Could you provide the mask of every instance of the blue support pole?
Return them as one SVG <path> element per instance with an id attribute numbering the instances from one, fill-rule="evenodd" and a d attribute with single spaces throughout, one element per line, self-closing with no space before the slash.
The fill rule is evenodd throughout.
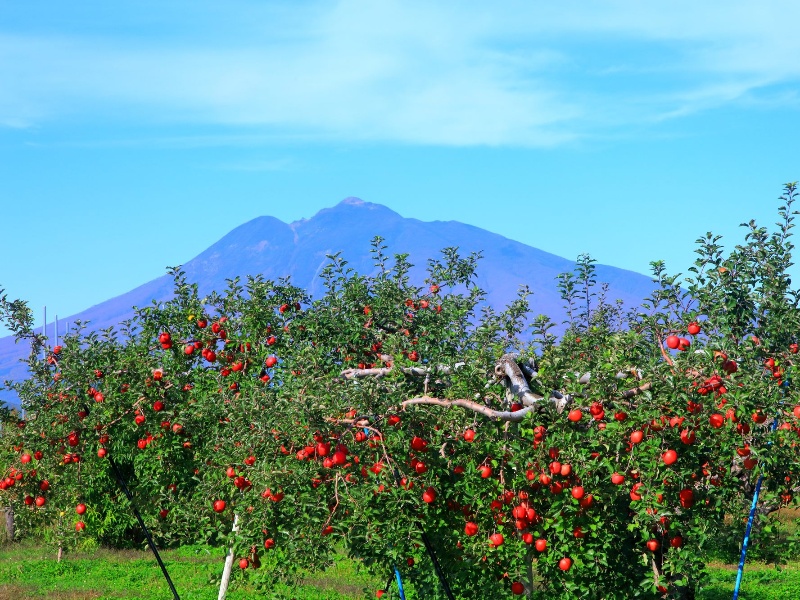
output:
<path id="1" fill-rule="evenodd" d="M 743 541 L 734 589 L 733 600 L 738 600 L 741 584 L 749 539 L 757 507 L 757 504 L 763 479 L 763 475 L 759 475 L 756 485 Z M 771 428 L 773 432 L 776 430 L 778 421 L 777 414 Z"/>
<path id="2" fill-rule="evenodd" d="M 404 590 L 401 577 L 399 570 L 395 566 L 395 575 L 398 587 L 399 594 L 400 600 L 406 600 L 404 593 Z"/>
<path id="3" fill-rule="evenodd" d="M 406 600 L 404 593 L 404 590 L 401 575 L 396 565 L 394 569 L 395 578 L 398 586 L 399 596 L 400 600 Z M 363 430 L 365 435 L 369 436 L 369 429 L 365 427 Z"/>

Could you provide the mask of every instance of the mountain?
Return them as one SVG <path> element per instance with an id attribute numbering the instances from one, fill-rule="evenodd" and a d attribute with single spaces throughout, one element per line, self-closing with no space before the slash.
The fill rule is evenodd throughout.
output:
<path id="1" fill-rule="evenodd" d="M 238 227 L 183 266 L 189 281 L 198 283 L 201 295 L 226 288 L 226 279 L 260 273 L 268 280 L 290 275 L 292 283 L 317 296 L 322 290 L 321 270 L 328 261 L 327 255 L 339 252 L 358 273 L 371 273 L 375 269 L 369 252 L 371 239 L 377 235 L 383 237 L 389 254 L 408 253 L 410 261 L 417 266 L 412 273 L 421 286 L 427 258 L 438 257 L 442 248 L 456 246 L 463 255 L 479 250 L 484 255 L 478 266 L 478 284 L 487 291 L 487 302 L 499 309 L 516 297 L 520 285 L 527 284 L 534 292 L 531 301 L 534 314 L 546 314 L 559 323 L 563 319 L 564 308 L 555 283 L 558 274 L 574 270 L 574 262 L 476 227 L 453 221 L 426 222 L 403 217 L 386 207 L 350 197 L 331 208 L 321 210 L 311 218 L 287 224 L 273 217 L 258 217 Z M 92 330 L 115 325 L 132 315 L 132 306 L 142 306 L 171 297 L 172 278 L 164 275 L 128 292 L 67 318 L 67 324 L 77 320 L 90 321 Z M 596 265 L 598 282 L 609 283 L 609 300 L 620 299 L 628 306 L 635 306 L 654 289 L 651 279 L 638 273 L 603 265 Z M 15 345 L 13 337 L 0 338 L 0 380 L 25 378 L 25 366 L 18 361 L 27 354 L 25 345 Z M 2 391 L 1 398 L 14 405 L 14 398 Z"/>

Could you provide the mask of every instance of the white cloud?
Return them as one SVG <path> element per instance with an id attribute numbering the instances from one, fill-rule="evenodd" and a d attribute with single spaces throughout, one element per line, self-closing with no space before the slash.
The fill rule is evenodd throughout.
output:
<path id="1" fill-rule="evenodd" d="M 60 35 L 32 30 L 0 32 L 0 126 L 23 127 L 74 119 L 156 125 L 202 125 L 265 130 L 269 133 L 339 140 L 366 140 L 449 145 L 554 145 L 615 128 L 665 121 L 733 102 L 754 103 L 769 87 L 795 83 L 800 75 L 800 40 L 786 24 L 798 21 L 800 6 L 795 2 L 690 2 L 650 3 L 613 1 L 476 3 L 472 2 L 350 1 L 335 3 L 299 3 L 289 8 L 261 10 L 248 3 L 232 3 L 227 21 L 209 23 L 187 17 L 172 37 L 152 36 L 147 24 L 132 26 L 126 35 L 107 36 L 66 31 Z M 796 97 L 784 89 L 759 101 L 796 103 Z M 163 28 L 180 16 L 164 16 Z"/>

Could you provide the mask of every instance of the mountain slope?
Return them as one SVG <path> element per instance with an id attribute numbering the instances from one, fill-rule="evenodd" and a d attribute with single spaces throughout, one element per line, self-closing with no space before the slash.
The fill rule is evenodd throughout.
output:
<path id="1" fill-rule="evenodd" d="M 411 277 L 421 285 L 427 259 L 439 256 L 442 248 L 457 246 L 462 255 L 480 251 L 484 255 L 478 267 L 478 284 L 487 291 L 487 302 L 499 309 L 515 298 L 520 285 L 527 284 L 534 293 L 531 301 L 534 314 L 544 313 L 559 323 L 565 315 L 556 285 L 557 275 L 574 269 L 574 262 L 476 227 L 453 221 L 426 222 L 403 217 L 386 207 L 349 197 L 334 207 L 321 210 L 311 218 L 287 224 L 273 217 L 258 217 L 236 228 L 183 266 L 189 281 L 198 283 L 201 294 L 224 289 L 228 278 L 261 273 L 267 280 L 290 276 L 293 283 L 316 295 L 323 291 L 319 273 L 328 260 L 327 255 L 339 252 L 352 268 L 361 273 L 371 273 L 375 269 L 369 252 L 371 239 L 377 235 L 383 237 L 389 254 L 408 253 L 410 261 L 416 265 Z M 91 322 L 91 329 L 100 329 L 117 324 L 132 314 L 131 308 L 170 298 L 173 280 L 165 275 L 66 319 L 69 324 L 78 319 Z M 597 265 L 598 281 L 610 283 L 610 299 L 621 299 L 629 306 L 636 306 L 653 288 L 652 280 L 643 275 L 609 266 Z M 0 380 L 24 378 L 26 369 L 18 360 L 27 354 L 25 346 L 15 344 L 12 337 L 0 338 Z M 0 397 L 13 403 L 13 398 L 4 391 Z"/>

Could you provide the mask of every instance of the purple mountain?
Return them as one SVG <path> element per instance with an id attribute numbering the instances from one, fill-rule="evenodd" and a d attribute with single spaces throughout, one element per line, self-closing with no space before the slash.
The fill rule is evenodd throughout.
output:
<path id="1" fill-rule="evenodd" d="M 574 262 L 476 227 L 453 221 L 426 222 L 404 217 L 385 207 L 350 197 L 332 208 L 320 210 L 314 217 L 287 224 L 270 216 L 258 217 L 238 227 L 183 266 L 189 281 L 197 283 L 201 294 L 224 289 L 230 277 L 261 274 L 268 280 L 290 275 L 292 283 L 307 290 L 313 297 L 322 291 L 321 270 L 328 260 L 325 256 L 339 252 L 358 273 L 372 273 L 375 269 L 369 252 L 371 239 L 377 235 L 384 238 L 388 254 L 408 253 L 410 262 L 418 266 L 412 272 L 421 286 L 427 259 L 440 256 L 441 249 L 455 245 L 463 255 L 479 250 L 484 255 L 478 266 L 478 283 L 487 293 L 487 303 L 499 310 L 516 297 L 520 285 L 527 284 L 534 293 L 531 299 L 533 314 L 546 314 L 560 324 L 565 313 L 556 285 L 556 276 L 575 269 Z M 132 315 L 132 307 L 149 305 L 153 300 L 165 300 L 172 295 L 172 278 L 164 275 L 128 292 L 67 318 L 68 324 L 77 320 L 90 321 L 91 330 L 114 326 Z M 641 274 L 605 265 L 596 265 L 597 281 L 610 284 L 609 300 L 621 299 L 629 307 L 637 306 L 653 289 L 653 280 Z M 25 378 L 26 367 L 18 361 L 27 355 L 27 346 L 14 343 L 13 337 L 0 338 L 0 381 Z M 0 398 L 14 406 L 17 400 L 7 392 L 0 392 Z"/>

